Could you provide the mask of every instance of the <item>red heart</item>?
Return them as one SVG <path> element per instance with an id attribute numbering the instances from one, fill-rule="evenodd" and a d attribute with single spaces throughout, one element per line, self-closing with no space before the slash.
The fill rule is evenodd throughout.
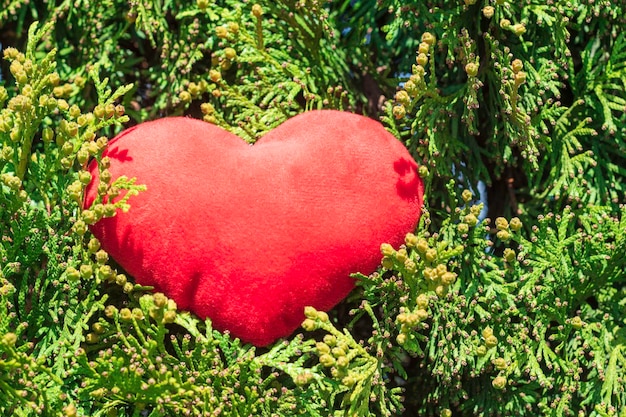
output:
<path id="1" fill-rule="evenodd" d="M 311 305 L 321 310 L 330 309 L 345 297 L 354 286 L 353 272 L 372 273 L 380 263 L 380 243 L 402 244 L 406 233 L 414 229 L 421 213 L 423 185 L 416 171 L 417 165 L 403 145 L 377 122 L 359 115 L 335 111 L 311 111 L 292 118 L 250 146 L 240 138 L 216 126 L 189 118 L 167 118 L 138 125 L 123 132 L 112 141 L 103 154 L 111 159 L 110 170 L 113 178 L 124 175 L 146 185 L 148 190 L 130 199 L 131 210 L 100 221 L 91 229 L 106 251 L 140 284 L 153 286 L 175 300 L 180 308 L 191 310 L 201 317 L 210 317 L 216 329 L 227 330 L 244 341 L 263 346 L 294 331 L 302 321 L 304 307 Z M 90 206 L 96 195 L 95 180 L 87 190 L 86 206 Z M 92 163 L 91 171 L 96 177 L 98 168 Z"/>

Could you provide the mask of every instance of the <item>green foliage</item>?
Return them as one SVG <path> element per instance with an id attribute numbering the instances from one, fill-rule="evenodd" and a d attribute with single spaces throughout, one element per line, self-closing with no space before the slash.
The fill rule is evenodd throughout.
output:
<path id="1" fill-rule="evenodd" d="M 95 65 L 105 74 L 115 74 L 115 80 L 121 85 L 133 83 L 134 87 L 124 103 L 130 116 L 137 122 L 159 116 L 179 114 L 194 100 L 193 112 L 252 141 L 259 135 L 305 109 L 328 107 L 336 108 L 353 107 L 363 102 L 363 95 L 355 88 L 346 58 L 350 51 L 340 47 L 340 37 L 333 18 L 319 1 L 262 1 L 253 13 L 252 5 L 232 0 L 218 2 L 202 1 L 193 2 L 153 1 L 124 2 L 120 1 L 89 2 L 47 2 L 45 9 L 32 2 L 22 3 L 17 23 L 21 27 L 31 16 L 63 24 L 55 24 L 46 49 L 56 48 L 60 57 L 60 74 L 69 79 L 84 78 Z M 88 87 L 76 101 L 81 106 L 93 100 L 93 90 Z M 18 5 L 7 5 L 6 10 L 18 9 Z"/>
<path id="2" fill-rule="evenodd" d="M 202 415 L 208 410 L 229 415 L 255 415 L 290 414 L 293 409 L 302 406 L 298 388 L 281 392 L 280 387 L 285 384 L 278 372 L 264 369 L 290 362 L 286 373 L 300 372 L 304 345 L 298 337 L 289 344 L 279 344 L 264 354 L 255 355 L 255 349 L 232 341 L 226 336 L 211 330 L 210 322 L 203 323 L 187 314 L 176 314 L 176 304 L 160 293 L 139 297 L 139 307 L 118 309 L 112 305 L 107 306 L 104 317 L 92 325 L 93 332 L 87 335 L 88 347 L 77 354 L 79 368 L 74 377 L 82 381 L 79 398 L 84 405 L 82 411 L 86 415 L 106 415 L 112 410 L 125 410 L 130 415 Z M 183 337 L 169 336 L 171 323 L 186 329 Z"/>
<path id="3" fill-rule="evenodd" d="M 383 272 L 361 278 L 364 299 L 375 307 L 376 316 L 386 325 L 386 340 L 395 339 L 397 345 L 390 348 L 389 361 L 419 397 L 414 407 L 422 415 L 431 415 L 449 408 L 467 415 L 496 415 L 500 413 L 561 416 L 580 410 L 590 412 L 601 403 L 616 410 L 624 409 L 626 398 L 620 384 L 624 368 L 622 319 L 619 305 L 623 305 L 625 259 L 620 255 L 625 248 L 626 209 L 613 218 L 603 207 L 575 210 L 568 207 L 559 215 L 550 213 L 539 218 L 528 238 L 523 236 L 520 218 L 497 218 L 493 228 L 488 220 L 476 223 L 476 215 L 482 207 L 465 205 L 456 209 L 435 232 L 430 232 L 428 212 L 420 233 L 407 235 L 406 245 L 396 250 L 383 244 Z M 405 358 L 407 354 L 414 358 L 409 364 L 420 369 L 420 373 L 410 375 Z M 372 336 L 370 343 L 385 343 L 379 336 Z"/>
<path id="4" fill-rule="evenodd" d="M 624 57 L 625 37 L 615 32 L 621 16 L 609 2 L 602 2 L 607 8 L 601 11 L 580 1 L 575 8 L 557 4 L 551 7 L 541 2 L 531 2 L 527 5 L 497 2 L 491 7 L 468 1 L 453 8 L 438 9 L 439 16 L 425 24 L 421 19 L 433 5 L 400 6 L 390 2 L 398 13 L 388 35 L 401 36 L 403 21 L 407 26 L 428 28 L 428 35 L 437 38 L 436 47 L 424 48 L 424 64 L 413 64 L 410 77 L 393 102 L 387 102 L 387 122 L 439 174 L 433 189 L 441 190 L 448 179 L 462 175 L 465 187 L 475 187 L 476 175 L 498 191 L 498 183 L 507 183 L 512 193 L 502 193 L 512 214 L 526 213 L 536 216 L 545 210 L 536 206 L 539 202 L 561 209 L 564 204 L 598 204 L 623 201 L 624 193 L 622 186 L 626 154 L 621 139 L 624 133 L 624 102 L 620 95 L 625 86 Z M 607 30 L 612 35 L 601 39 L 587 25 L 591 20 L 587 7 L 616 23 Z"/>
<path id="5" fill-rule="evenodd" d="M 0 37 L 3 50 L 0 83 L 0 414 L 22 416 L 304 415 L 309 416 L 430 415 L 619 416 L 626 411 L 625 364 L 626 176 L 626 37 L 621 31 L 626 13 L 623 1 L 425 1 L 365 0 L 325 3 L 318 0 L 244 1 L 47 1 L 0 0 Z M 382 266 L 374 275 L 356 274 L 357 288 L 346 302 L 328 314 L 307 307 L 303 333 L 261 350 L 213 330 L 210 323 L 178 309 L 165 296 L 134 284 L 91 236 L 87 226 L 120 210 L 132 210 L 133 197 L 145 188 L 126 176 L 101 182 L 95 204 L 87 211 L 82 206 L 89 160 L 97 159 L 101 178 L 107 178 L 107 160 L 100 156 L 110 137 L 131 124 L 168 115 L 191 115 L 231 130 L 251 143 L 291 116 L 315 108 L 335 108 L 377 116 L 419 161 L 426 188 L 425 211 L 417 228 L 398 249 L 381 242 Z M 486 196 L 477 197 L 478 183 L 486 184 Z"/>

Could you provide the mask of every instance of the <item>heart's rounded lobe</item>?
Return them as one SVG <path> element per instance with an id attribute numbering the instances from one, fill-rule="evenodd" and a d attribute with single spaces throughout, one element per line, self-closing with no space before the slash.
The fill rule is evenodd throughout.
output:
<path id="1" fill-rule="evenodd" d="M 401 244 L 406 233 L 413 230 L 420 216 L 424 186 L 417 173 L 417 165 L 404 146 L 379 123 L 365 117 L 344 112 L 326 110 L 303 113 L 287 121 L 250 146 L 240 138 L 216 126 L 190 118 L 166 118 L 141 124 L 125 131 L 111 141 L 103 155 L 111 159 L 110 172 L 114 178 L 124 175 L 146 185 L 147 190 L 129 199 L 131 210 L 97 222 L 91 229 L 106 251 L 140 284 L 153 286 L 177 302 L 179 307 L 211 319 L 215 328 L 229 331 L 244 341 L 263 346 L 294 331 L 304 319 L 303 308 L 310 305 L 327 311 L 344 298 L 354 286 L 353 272 L 372 273 L 380 263 L 380 243 Z M 86 206 L 92 205 L 96 194 L 97 178 L 87 189 Z M 96 178 L 98 169 L 95 163 L 89 167 Z"/>

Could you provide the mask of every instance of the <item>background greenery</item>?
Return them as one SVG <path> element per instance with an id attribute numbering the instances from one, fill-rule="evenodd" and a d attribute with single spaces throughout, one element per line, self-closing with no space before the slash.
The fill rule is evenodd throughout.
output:
<path id="1" fill-rule="evenodd" d="M 496 1 L 293 0 L 175 2 L 164 0 L 48 1 L 0 0 L 0 40 L 3 54 L 0 89 L 0 414 L 20 416 L 163 416 L 167 415 L 446 416 L 626 416 L 625 370 L 626 362 L 626 208 L 625 203 L 626 111 L 626 3 L 604 0 Z M 83 210 L 80 204 L 89 176 L 84 169 L 116 132 L 135 123 L 168 115 L 188 114 L 221 126 L 252 142 L 294 114 L 317 108 L 344 109 L 380 119 L 413 153 L 426 184 L 426 210 L 415 233 L 408 235 L 404 247 L 381 246 L 382 268 L 371 276 L 358 275 L 358 289 L 330 314 L 308 309 L 303 332 L 266 349 L 255 349 L 216 331 L 163 296 L 134 285 L 92 238 L 86 226 L 132 204 L 132 198 Z M 103 185 L 100 195 L 135 194 L 142 188 L 124 177 Z"/>

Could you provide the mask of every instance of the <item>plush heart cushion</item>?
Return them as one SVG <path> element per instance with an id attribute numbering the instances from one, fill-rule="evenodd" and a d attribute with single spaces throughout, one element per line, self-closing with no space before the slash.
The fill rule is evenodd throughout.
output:
<path id="1" fill-rule="evenodd" d="M 106 251 L 140 284 L 153 286 L 175 300 L 180 308 L 191 310 L 202 318 L 209 317 L 216 328 L 259 346 L 266 345 L 293 332 L 304 319 L 303 308 L 310 305 L 322 310 L 330 309 L 345 297 L 354 286 L 353 272 L 372 273 L 380 263 L 380 243 L 401 244 L 406 233 L 413 230 L 420 216 L 423 188 L 416 164 L 402 144 L 377 122 L 359 115 L 335 111 L 311 111 L 292 118 L 250 146 L 240 138 L 216 126 L 189 118 L 167 118 L 138 125 L 123 132 L 110 143 L 104 154 L 110 158 L 113 178 L 124 175 L 146 185 L 148 190 L 130 199 L 131 210 L 100 221 L 91 228 Z M 87 188 L 86 207 L 94 201 L 97 179 Z M 97 165 L 91 164 L 91 173 L 97 176 Z"/>

